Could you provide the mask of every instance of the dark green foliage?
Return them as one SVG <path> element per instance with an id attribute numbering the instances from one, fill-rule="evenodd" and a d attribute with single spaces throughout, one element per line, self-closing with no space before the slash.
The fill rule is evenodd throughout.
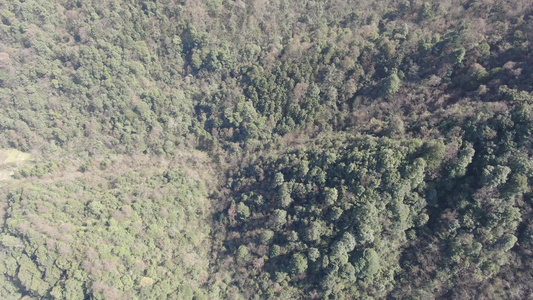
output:
<path id="1" fill-rule="evenodd" d="M 356 270 L 359 270 L 359 276 L 364 277 L 369 277 L 375 275 L 379 270 L 379 257 L 377 253 L 374 249 L 365 249 L 362 255 L 356 263 Z"/>
<path id="2" fill-rule="evenodd" d="M 401 81 L 398 76 L 397 74 L 391 74 L 391 75 L 385 78 L 381 84 L 381 94 L 386 97 L 389 97 L 396 93 L 399 90 Z"/>
<path id="3" fill-rule="evenodd" d="M 434 169 L 438 167 L 441 163 L 444 157 L 445 153 L 445 149 L 446 147 L 443 141 L 433 141 L 426 142 L 423 146 L 422 151 L 425 162 L 426 161 L 428 169 Z"/>
<path id="4" fill-rule="evenodd" d="M 300 253 L 297 253 L 293 255 L 293 256 L 290 263 L 290 269 L 293 274 L 300 274 L 306 271 L 308 267 L 307 259 L 304 255 Z"/>
<path id="5" fill-rule="evenodd" d="M 327 205 L 332 205 L 337 201 L 338 197 L 338 193 L 337 189 L 333 188 L 329 188 L 327 186 L 324 190 L 324 203 Z"/>
<path id="6" fill-rule="evenodd" d="M 283 209 L 270 210 L 271 206 L 256 206 L 253 210 L 254 220 L 270 220 L 267 226 L 281 234 L 270 254 L 271 260 L 265 263 L 264 271 L 274 276 L 279 272 L 287 273 L 290 278 L 289 284 L 299 290 L 326 295 L 362 295 L 382 297 L 387 294 L 411 294 L 395 284 L 404 282 L 422 293 L 427 287 L 416 278 L 421 274 L 441 291 L 493 278 L 512 263 L 512 254 L 519 240 L 516 233 L 527 212 L 520 208 L 520 201 L 530 189 L 531 162 L 523 157 L 529 148 L 517 145 L 507 132 L 516 130 L 517 126 L 510 118 L 510 114 L 491 114 L 484 119 L 472 121 L 461 138 L 434 139 L 424 142 L 417 140 L 396 140 L 363 136 L 336 139 L 325 137 L 306 144 L 305 150 L 288 151 L 279 156 L 259 158 L 250 163 L 260 166 L 266 176 L 277 177 L 286 194 L 294 201 L 284 203 Z M 435 267 L 445 265 L 451 280 L 470 273 L 473 281 L 446 285 L 428 272 L 422 271 L 419 266 Z M 245 179 L 247 184 L 233 190 L 238 194 L 248 190 L 260 191 L 267 199 L 278 199 L 278 191 L 270 189 L 270 183 Z M 266 224 L 252 220 L 247 223 L 236 225 L 252 232 Z M 390 286 L 390 290 L 368 290 L 368 280 Z M 302 161 L 309 161 L 308 172 L 302 178 Z M 394 270 L 398 260 L 407 267 Z M 307 268 L 303 267 L 302 253 L 306 253 Z M 242 289 L 251 288 L 245 284 Z"/>
<path id="7" fill-rule="evenodd" d="M 294 163 L 283 164 L 283 157 L 275 161 L 255 161 L 269 175 L 280 179 L 283 172 L 285 182 L 280 187 L 293 201 L 284 203 L 283 208 L 272 210 L 267 206 L 257 206 L 252 210 L 253 218 L 246 224 L 240 225 L 251 231 L 268 229 L 284 235 L 270 251 L 271 260 L 265 263 L 266 270 L 272 270 L 271 276 L 275 276 L 276 272 L 288 272 L 291 284 L 302 288 L 314 284 L 318 285 L 321 278 L 327 275 L 338 284 L 338 292 L 348 292 L 340 286 L 354 285 L 362 289 L 356 280 L 356 276 L 363 278 L 376 275 L 380 267 L 380 256 L 390 262 L 398 258 L 398 249 L 406 242 L 402 237 L 405 231 L 415 226 L 423 226 L 427 219 L 427 215 L 423 215 L 424 195 L 412 189 L 409 182 L 419 182 L 424 179 L 414 179 L 414 174 L 424 174 L 425 163 L 416 157 L 423 147 L 413 147 L 385 138 L 358 137 L 352 139 L 338 140 L 320 139 L 306 151 L 285 152 L 284 157 L 294 157 Z M 270 189 L 270 182 L 256 182 L 245 180 L 250 186 L 240 186 L 244 190 L 260 191 L 268 199 L 279 198 L 279 191 Z M 303 178 L 301 163 L 296 163 L 305 157 L 309 158 L 309 171 Z M 404 168 L 412 170 L 410 159 L 416 160 L 415 167 L 411 172 L 403 172 Z M 378 245 L 382 252 L 364 249 Z M 316 176 L 320 171 L 327 175 L 323 180 Z M 309 247 L 308 258 L 304 257 L 302 250 Z M 331 144 L 342 144 L 346 146 L 329 148 Z M 289 265 L 288 269 L 281 268 L 282 261 Z M 328 288 L 319 292 L 329 293 Z M 384 276 L 380 280 L 391 280 Z M 377 153 L 380 160 L 374 159 Z M 322 147 L 329 147 L 325 152 Z M 270 220 L 265 223 L 259 220 Z"/>
<path id="8" fill-rule="evenodd" d="M 533 178 L 532 13 L 530 5 L 505 1 L 378 1 L 374 3 L 335 1 L 94 1 L 10 0 L 0 3 L 0 275 L 0 298 L 131 299 L 165 298 L 188 299 L 440 299 L 531 298 L 533 234 L 531 185 Z M 31 160 L 9 155 L 11 147 L 29 153 Z"/>

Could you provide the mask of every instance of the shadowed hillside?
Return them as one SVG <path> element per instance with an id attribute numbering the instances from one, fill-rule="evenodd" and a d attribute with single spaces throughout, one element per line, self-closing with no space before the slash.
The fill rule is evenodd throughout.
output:
<path id="1" fill-rule="evenodd" d="M 405 1 L 313 0 L 105 1 L 6 0 L 0 4 L 0 270 L 0 299 L 442 299 L 531 299 L 533 235 L 532 206 L 533 12 L 529 1 Z"/>

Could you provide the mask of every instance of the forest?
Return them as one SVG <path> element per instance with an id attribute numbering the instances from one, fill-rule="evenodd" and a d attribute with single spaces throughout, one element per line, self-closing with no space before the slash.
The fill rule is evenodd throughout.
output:
<path id="1" fill-rule="evenodd" d="M 502 0 L 380 0 L 268 0 L 8 0 L 0 2 L 0 299 L 529 299 L 533 296 L 533 2 Z"/>

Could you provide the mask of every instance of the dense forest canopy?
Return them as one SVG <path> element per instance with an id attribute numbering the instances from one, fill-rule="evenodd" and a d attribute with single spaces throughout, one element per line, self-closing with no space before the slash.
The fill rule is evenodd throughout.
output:
<path id="1" fill-rule="evenodd" d="M 455 0 L 442 1 L 282 0 L 165 0 L 151 1 L 129 0 L 8 0 L 0 3 L 0 297 L 5 299 L 533 299 L 533 114 L 533 2 L 527 1 Z"/>

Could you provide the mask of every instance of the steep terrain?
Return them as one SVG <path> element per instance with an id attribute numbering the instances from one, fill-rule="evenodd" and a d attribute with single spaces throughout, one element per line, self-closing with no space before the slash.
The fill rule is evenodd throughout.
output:
<path id="1" fill-rule="evenodd" d="M 314 0 L 304 1 L 206 0 L 117 1 L 10 0 L 0 3 L 0 209 L 0 299 L 36 298 L 79 299 L 319 299 L 436 299 L 531 299 L 533 235 L 532 196 L 533 10 L 531 1 L 454 0 L 433 2 L 411 1 Z"/>

